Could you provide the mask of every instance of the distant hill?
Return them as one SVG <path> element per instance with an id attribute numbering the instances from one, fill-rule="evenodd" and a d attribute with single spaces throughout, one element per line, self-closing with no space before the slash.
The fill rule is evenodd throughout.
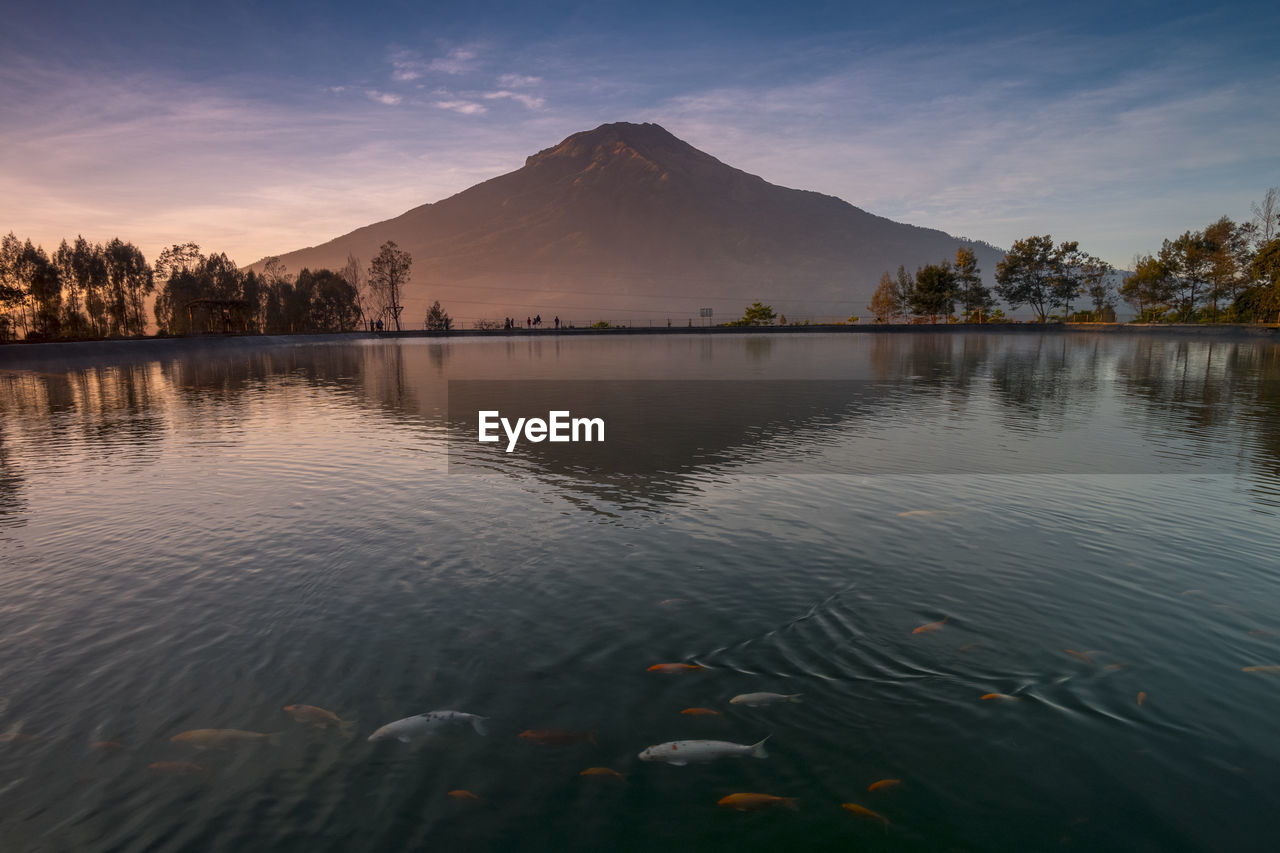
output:
<path id="1" fill-rule="evenodd" d="M 656 124 L 612 123 L 574 135 L 530 157 L 520 169 L 319 245 L 279 256 L 291 273 L 306 267 L 339 269 L 353 253 L 366 269 L 382 242 L 392 240 L 413 256 L 412 279 L 405 296 L 404 326 L 420 329 L 428 304 L 438 298 L 447 311 L 467 325 L 476 318 L 554 316 L 583 325 L 602 319 L 617 323 L 684 325 L 704 307 L 713 308 L 715 322 L 739 317 L 747 304 L 758 298 L 794 320 L 870 315 L 866 306 L 882 272 L 953 258 L 959 245 L 972 245 L 988 283 L 1002 254 L 992 246 L 875 216 L 833 196 L 781 187 L 725 164 L 686 143 Z"/>

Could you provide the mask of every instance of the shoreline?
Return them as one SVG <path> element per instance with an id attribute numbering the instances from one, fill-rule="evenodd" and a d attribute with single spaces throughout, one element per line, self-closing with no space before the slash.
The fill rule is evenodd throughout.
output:
<path id="1" fill-rule="evenodd" d="M 1061 323 L 1055 324 L 1007 323 L 999 324 L 907 324 L 669 327 L 631 327 L 556 329 L 522 329 L 427 331 L 419 330 L 278 335 L 207 335 L 184 337 L 153 337 L 79 341 L 13 342 L 0 345 L 0 367 L 53 359 L 132 356 L 162 357 L 199 351 L 222 352 L 269 346 L 424 338 L 431 339 L 475 338 L 536 339 L 620 335 L 747 335 L 832 334 L 994 334 L 998 335 L 1095 334 L 1280 342 L 1280 325 L 1214 324 L 1147 324 Z"/>

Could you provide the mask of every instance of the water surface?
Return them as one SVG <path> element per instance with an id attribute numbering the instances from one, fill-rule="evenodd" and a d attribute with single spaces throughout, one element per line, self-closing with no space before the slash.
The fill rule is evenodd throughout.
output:
<path id="1" fill-rule="evenodd" d="M 780 850 L 1265 850 L 1273 840 L 1270 806 L 1280 781 L 1279 676 L 1242 670 L 1280 664 L 1280 351 L 1274 343 L 1071 335 L 919 335 L 454 339 L 126 349 L 107 363 L 8 360 L 0 375 L 0 781 L 0 829 L 6 850 Z M 637 425 L 589 452 L 543 445 L 505 456 L 469 440 L 470 401 L 494 386 L 525 408 L 598 405 Z M 677 768 L 637 761 L 644 746 L 687 737 L 753 743 L 768 735 L 768 757 Z M 488 738 L 463 727 L 423 743 L 366 742 L 380 724 L 437 708 L 488 715 Z M 198 727 L 278 732 L 278 743 L 202 753 L 169 738 Z M 797 807 L 744 815 L 717 807 L 720 797 L 745 790 L 798 798 Z M 312 703 L 356 722 L 354 739 L 295 722 L 281 708 Z M 594 741 L 552 748 L 516 736 L 544 727 L 592 733 Z M 755 690 L 802 694 L 802 702 L 748 709 L 727 700 Z M 645 671 L 659 662 L 693 662 L 704 669 L 672 676 Z M 148 765 L 185 760 L 207 772 L 172 776 Z M 848 801 L 879 812 L 889 826 L 840 809 Z M 611 766 L 627 779 L 579 777 L 590 766 Z M 721 710 L 720 717 L 680 715 L 690 705 Z M 902 785 L 868 793 L 884 777 Z"/>

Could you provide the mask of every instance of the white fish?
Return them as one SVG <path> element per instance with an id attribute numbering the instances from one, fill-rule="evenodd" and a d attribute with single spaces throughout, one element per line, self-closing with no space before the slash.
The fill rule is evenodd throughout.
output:
<path id="1" fill-rule="evenodd" d="M 648 747 L 639 754 L 639 759 L 643 761 L 659 761 L 678 766 L 684 766 L 689 763 L 708 762 L 723 757 L 743 757 L 766 758 L 767 754 L 764 748 L 766 738 L 755 744 L 745 745 L 725 741 L 705 740 L 687 740 L 664 743 Z"/>
<path id="2" fill-rule="evenodd" d="M 757 692 L 734 696 L 730 701 L 731 704 L 744 705 L 751 707 L 755 707 L 786 702 L 800 702 L 800 694 L 783 694 L 768 692 Z"/>
<path id="3" fill-rule="evenodd" d="M 448 725 L 456 723 L 470 722 L 477 734 L 488 735 L 488 730 L 483 721 L 488 718 L 468 713 L 446 710 L 439 710 L 405 718 L 389 723 L 381 727 L 368 737 L 369 742 L 395 738 L 405 743 L 415 737 L 437 733 Z"/>

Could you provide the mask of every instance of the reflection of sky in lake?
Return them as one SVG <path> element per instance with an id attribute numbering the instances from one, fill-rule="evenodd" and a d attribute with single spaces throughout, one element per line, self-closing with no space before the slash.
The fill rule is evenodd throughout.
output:
<path id="1" fill-rule="evenodd" d="M 32 736 L 0 747 L 0 827 L 19 849 L 581 849 L 776 849 L 784 845 L 1048 850 L 1068 836 L 1079 849 L 1259 849 L 1280 755 L 1270 711 L 1275 682 L 1240 670 L 1280 662 L 1280 620 L 1274 563 L 1280 507 L 1280 357 L 1274 344 L 1113 336 L 1004 334 L 607 337 L 260 345 L 240 340 L 130 348 L 105 365 L 43 359 L 18 370 L 8 350 L 0 378 L 0 734 Z M 479 379 L 534 411 L 580 397 L 657 438 L 606 442 L 602 456 L 542 447 L 508 455 L 457 445 L 449 396 Z M 446 707 L 488 714 L 494 734 L 397 751 L 363 741 L 376 726 L 411 713 Z M 771 733 L 770 759 L 696 768 L 637 767 L 636 752 L 654 742 L 701 735 L 750 743 Z M 196 755 L 168 738 L 201 726 L 285 732 L 280 746 L 242 753 Z M 802 797 L 792 818 L 726 821 L 714 801 L 737 790 Z M 321 705 L 359 722 L 352 742 L 296 726 L 279 709 L 293 701 Z M 542 727 L 597 730 L 598 746 L 561 751 L 530 748 L 515 733 Z M 805 693 L 805 704 L 757 713 L 726 704 L 729 695 L 760 690 Z M 208 780 L 176 784 L 147 765 L 180 759 L 208 765 Z M 647 665 L 686 659 L 709 667 L 695 679 L 650 679 Z M 849 820 L 838 802 L 861 801 L 891 818 L 891 832 Z M 596 764 L 629 774 L 617 791 L 584 786 L 577 773 Z M 483 821 L 458 811 L 444 793 L 461 786 L 486 797 Z M 888 775 L 908 780 L 897 798 L 867 801 L 866 785 Z M 677 713 L 691 704 L 718 707 L 725 717 L 691 721 Z M 1023 702 L 997 708 L 977 696 L 1014 692 Z M 944 631 L 921 638 L 911 628 L 946 617 Z M 100 739 L 126 745 L 108 757 L 90 746 Z"/>

